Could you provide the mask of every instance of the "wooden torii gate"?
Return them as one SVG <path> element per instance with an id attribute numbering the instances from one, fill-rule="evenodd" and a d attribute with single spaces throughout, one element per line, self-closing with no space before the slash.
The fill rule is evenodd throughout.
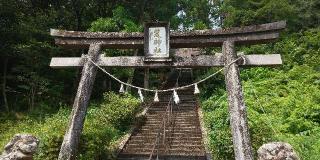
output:
<path id="1" fill-rule="evenodd" d="M 222 54 L 216 55 L 201 55 L 187 58 L 180 57 L 168 62 L 146 62 L 142 56 L 114 57 L 105 57 L 100 55 L 102 48 L 129 49 L 136 49 L 144 47 L 144 34 L 139 32 L 130 33 L 114 32 L 86 32 L 68 31 L 51 29 L 50 33 L 55 39 L 55 43 L 61 46 L 69 48 L 89 48 L 87 56 L 98 65 L 108 67 L 142 67 L 146 68 L 167 67 L 191 68 L 200 67 L 225 67 L 225 78 L 228 97 L 230 120 L 230 124 L 232 133 L 235 159 L 240 160 L 253 160 L 253 156 L 248 127 L 247 116 L 239 73 L 239 66 L 243 65 L 248 66 L 270 66 L 283 64 L 279 54 L 259 55 L 244 55 L 246 63 L 234 63 L 227 68 L 224 64 L 229 64 L 238 58 L 235 47 L 235 45 L 240 45 L 259 44 L 271 42 L 275 40 L 279 37 L 279 32 L 284 29 L 286 25 L 286 21 L 279 21 L 279 22 L 250 26 L 225 29 L 209 30 L 201 30 L 185 32 L 170 32 L 170 48 L 190 48 L 205 47 L 222 46 Z M 58 57 L 51 60 L 50 66 L 55 68 L 70 67 L 83 67 L 82 74 L 73 106 L 67 131 L 66 131 L 59 155 L 59 160 L 67 160 L 76 159 L 77 149 L 92 89 L 97 71 L 97 67 L 94 64 L 83 57 Z"/>

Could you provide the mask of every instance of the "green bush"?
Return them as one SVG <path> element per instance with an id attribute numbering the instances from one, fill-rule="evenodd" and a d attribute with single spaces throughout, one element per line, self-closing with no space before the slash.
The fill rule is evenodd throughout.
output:
<path id="1" fill-rule="evenodd" d="M 132 124 L 134 117 L 138 110 L 139 100 L 128 94 L 122 95 L 118 95 L 112 92 L 104 94 L 105 100 L 101 105 L 90 105 L 85 121 L 83 133 L 80 139 L 79 154 L 78 159 L 88 160 L 86 159 L 112 159 L 113 155 L 112 144 L 125 133 L 125 129 Z M 40 144 L 34 159 L 45 160 L 57 159 L 60 148 L 68 122 L 69 116 L 71 111 L 70 108 L 65 107 L 61 107 L 57 113 L 50 115 L 48 115 L 42 120 L 38 118 L 25 116 L 23 119 L 19 120 L 15 119 L 7 120 L 1 120 L 0 129 L 0 146 L 4 146 L 12 138 L 14 134 L 21 133 L 28 133 L 34 135 L 40 139 Z"/>
<path id="2" fill-rule="evenodd" d="M 101 105 L 101 111 L 96 114 L 100 115 L 98 117 L 100 122 L 106 123 L 110 123 L 118 129 L 123 130 L 127 128 L 133 121 L 134 119 L 135 113 L 137 113 L 140 102 L 139 100 L 129 94 L 119 95 L 112 92 L 109 93 L 105 94 L 104 95 L 104 101 Z"/>
<path id="3" fill-rule="evenodd" d="M 318 159 L 314 157 L 320 157 L 319 151 L 320 137 L 319 131 L 320 129 L 319 121 L 320 117 L 320 86 L 319 82 L 320 78 L 320 73 L 316 71 L 313 67 L 303 66 L 296 66 L 286 72 L 281 70 L 255 68 L 244 70 L 241 75 L 242 79 L 245 100 L 247 108 L 250 131 L 254 152 L 264 143 L 272 141 L 284 141 L 290 143 L 300 155 L 302 159 L 311 160 Z M 205 100 L 202 103 L 206 125 L 209 129 L 210 146 L 212 150 L 214 159 L 233 159 L 233 151 L 230 130 L 227 99 L 224 92 L 216 92 L 216 94 Z"/>
<path id="4" fill-rule="evenodd" d="M 207 100 L 202 103 L 201 107 L 202 107 L 205 114 L 204 119 L 206 126 L 211 130 L 207 133 L 210 139 L 210 145 L 209 143 L 212 152 L 213 158 L 214 159 L 219 159 L 217 158 L 226 159 L 234 159 L 233 155 L 229 153 L 233 153 L 233 148 L 232 143 L 231 132 L 229 128 L 229 122 L 230 124 L 228 113 L 226 98 L 226 96 L 222 96 L 222 98 L 216 96 L 212 96 Z"/>
<path id="5" fill-rule="evenodd" d="M 70 110 L 65 108 L 61 108 L 57 113 L 50 116 L 46 117 L 44 121 L 36 119 L 37 118 L 25 116 L 22 120 L 7 120 L 0 124 L 0 128 L 7 128 L 0 132 L 0 146 L 4 146 L 15 134 L 20 133 L 26 133 L 31 134 L 35 136 L 40 139 L 40 144 L 37 152 L 34 159 L 56 159 L 63 137 L 66 127 Z"/>
<path id="6" fill-rule="evenodd" d="M 100 107 L 91 108 L 88 112 L 87 119 L 85 123 L 83 135 L 81 138 L 80 153 L 80 159 L 86 160 L 89 159 L 113 159 L 111 144 L 121 136 L 129 127 L 132 123 L 136 114 L 139 109 L 140 101 L 136 98 L 127 93 L 123 95 L 118 95 L 113 92 L 109 92 L 104 94 L 104 99 L 103 103 L 98 106 Z"/>
<path id="7" fill-rule="evenodd" d="M 35 122 L 36 125 L 38 125 L 39 130 L 37 130 L 33 129 L 32 131 L 34 135 L 40 139 L 40 146 L 35 159 L 56 159 L 60 149 L 61 144 L 63 140 L 63 136 L 65 132 L 67 126 L 69 114 L 70 114 L 70 109 L 65 108 L 61 108 L 57 113 L 47 118 L 46 118 L 44 123 L 39 123 Z"/>

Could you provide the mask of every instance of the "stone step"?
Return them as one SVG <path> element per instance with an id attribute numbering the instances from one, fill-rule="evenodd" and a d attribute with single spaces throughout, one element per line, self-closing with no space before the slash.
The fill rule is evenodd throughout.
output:
<path id="1" fill-rule="evenodd" d="M 192 132 L 185 134 L 177 132 L 174 135 L 174 132 L 166 132 L 166 138 L 168 138 L 174 140 L 190 141 L 194 141 L 197 140 L 202 139 L 202 135 L 200 131 L 195 131 L 197 132 Z M 136 133 L 132 134 L 132 139 L 137 138 L 137 140 L 142 140 L 143 135 L 145 138 L 146 139 L 154 139 L 158 134 L 158 132 L 151 132 L 149 133 L 140 134 L 142 133 Z M 160 136 L 161 138 L 163 134 L 163 130 L 160 134 Z"/>
<path id="2" fill-rule="evenodd" d="M 192 113 L 186 114 L 182 114 L 172 113 L 171 115 L 176 119 L 192 118 L 194 118 L 198 119 L 198 115 L 197 113 L 193 111 L 193 115 Z M 148 119 L 158 119 L 163 118 L 163 114 L 147 114 L 145 117 Z"/>
<path id="3" fill-rule="evenodd" d="M 188 109 L 193 110 L 198 109 L 195 105 L 191 105 L 187 106 L 188 105 L 182 106 L 174 106 L 171 108 L 166 107 L 168 106 L 161 106 L 155 105 L 149 108 L 150 109 L 154 109 L 152 108 L 161 109 L 164 111 L 170 111 L 171 109 L 179 111 L 179 109 Z"/>
<path id="4" fill-rule="evenodd" d="M 200 127 L 198 126 L 174 126 L 174 129 L 177 130 L 200 130 Z M 159 126 L 140 126 L 142 127 L 138 128 L 139 129 L 159 129 Z M 168 127 L 171 128 L 173 127 Z"/>
<path id="5" fill-rule="evenodd" d="M 174 139 L 166 138 L 166 141 L 169 145 L 174 144 L 176 145 L 187 144 L 202 145 L 202 141 L 196 140 L 190 141 L 192 140 L 184 140 Z M 127 143 L 127 145 L 130 144 L 146 144 L 144 143 L 149 144 L 154 144 L 156 140 L 155 138 L 151 139 L 151 138 L 149 139 L 131 139 L 129 143 Z"/>
<path id="6" fill-rule="evenodd" d="M 191 122 L 195 123 L 197 122 L 198 124 L 198 117 L 184 117 L 186 118 L 182 117 L 177 118 L 175 117 L 171 117 L 168 119 L 169 118 L 165 118 L 166 123 L 167 122 L 170 121 L 172 123 L 176 123 Z M 148 118 L 143 122 L 145 123 L 158 122 L 162 122 L 163 120 L 163 118 Z"/>
<path id="7" fill-rule="evenodd" d="M 191 121 L 196 121 L 198 120 L 198 116 L 197 115 L 189 116 L 180 116 L 178 117 L 172 114 L 171 113 L 170 118 L 171 120 L 176 122 Z M 146 121 L 162 121 L 164 117 L 165 118 L 167 119 L 168 116 L 163 117 L 163 114 L 162 116 L 154 117 L 148 117 L 147 116 Z"/>
<path id="8" fill-rule="evenodd" d="M 180 95 L 182 97 L 186 97 L 193 98 L 196 96 L 192 93 L 194 92 L 186 91 L 177 91 L 177 92 L 180 98 Z M 166 92 L 168 93 L 158 94 L 159 97 L 173 97 L 173 96 L 172 92 Z"/>
<path id="9" fill-rule="evenodd" d="M 172 136 L 180 134 L 197 135 L 201 135 L 201 131 L 200 130 L 196 131 L 191 130 L 187 131 L 168 131 L 167 129 L 166 134 L 169 135 L 174 135 Z M 139 129 L 138 134 L 149 135 L 147 134 L 152 134 L 156 135 L 158 132 L 159 131 L 151 130 L 140 130 Z M 160 131 L 163 133 L 163 130 Z"/>
<path id="10" fill-rule="evenodd" d="M 201 136 L 201 131 L 199 130 L 178 130 L 166 129 L 166 134 L 184 134 L 188 135 L 186 134 L 190 135 L 189 134 L 193 135 L 196 134 L 200 134 Z M 158 133 L 159 130 L 147 129 L 140 129 L 136 132 L 143 134 L 154 134 Z M 162 133 L 165 131 L 161 130 Z"/>
<path id="11" fill-rule="evenodd" d="M 160 155 L 158 156 L 159 160 L 206 160 L 206 157 L 203 155 L 194 156 L 188 155 L 189 156 L 179 155 Z M 149 160 L 150 153 L 146 153 L 144 154 L 123 154 L 121 155 L 116 159 L 121 160 Z M 155 160 L 157 158 L 155 154 L 152 158 L 152 160 Z"/>
<path id="12" fill-rule="evenodd" d="M 159 153 L 158 157 L 155 153 L 151 160 L 207 160 L 205 155 L 199 154 L 198 156 L 188 155 L 173 155 L 175 154 L 167 155 L 163 155 Z M 123 157 L 122 155 L 117 158 L 117 160 L 149 160 L 150 153 L 141 154 L 137 154 L 125 153 L 126 156 Z"/>
<path id="13" fill-rule="evenodd" d="M 180 128 L 183 127 L 189 127 L 198 126 L 198 123 L 196 122 L 181 122 L 179 123 L 174 123 L 172 124 L 166 123 L 165 127 L 169 128 L 180 127 Z M 147 122 L 149 123 L 145 123 L 144 126 L 149 126 L 151 128 L 159 128 L 163 126 L 162 122 Z"/>
<path id="14" fill-rule="evenodd" d="M 188 111 L 196 111 L 196 108 L 184 108 L 180 107 L 182 108 L 173 108 L 173 112 L 178 112 L 176 111 L 180 112 L 179 111 L 181 112 Z M 161 112 L 165 113 L 166 111 L 166 109 L 160 108 L 149 108 L 149 110 L 147 111 L 152 112 Z"/>
<path id="15" fill-rule="evenodd" d="M 182 148 L 189 149 L 198 148 L 202 148 L 202 144 L 200 143 L 195 143 L 197 142 L 191 143 L 176 143 L 174 144 L 166 141 L 166 142 L 164 145 L 161 140 L 158 148 L 162 148 L 166 147 L 172 149 L 177 149 L 181 148 L 182 145 L 184 147 Z M 145 148 L 143 149 L 148 148 L 152 148 L 154 145 L 154 143 L 128 143 L 126 147 L 138 148 L 140 149 Z"/>
<path id="16" fill-rule="evenodd" d="M 178 123 L 187 123 L 198 124 L 198 122 L 196 118 L 187 118 L 183 119 L 181 118 L 177 119 L 174 117 L 169 118 L 171 119 L 165 118 L 165 120 L 167 123 L 170 119 L 170 122 L 177 124 Z M 163 118 L 154 119 L 156 118 L 152 119 L 147 119 L 145 122 L 145 124 L 152 123 L 159 123 L 159 124 L 163 122 Z"/>
<path id="17" fill-rule="evenodd" d="M 181 102 L 181 103 L 188 102 L 196 102 L 197 98 L 193 96 L 179 96 L 179 98 Z M 169 103 L 169 101 L 171 97 L 172 96 L 160 96 L 159 99 L 160 103 Z"/>
<path id="18" fill-rule="evenodd" d="M 197 97 L 193 94 L 194 90 L 193 86 L 186 89 L 177 91 L 181 102 L 177 105 L 172 105 L 171 124 L 166 123 L 166 145 L 159 145 L 159 159 L 172 160 L 205 160 L 205 150 L 202 143 L 202 136 L 197 110 L 198 112 L 198 104 Z M 141 160 L 148 159 L 160 129 L 163 122 L 163 118 L 167 118 L 167 110 L 169 101 L 172 96 L 172 92 L 159 92 L 159 96 L 160 102 L 156 102 L 151 104 L 147 112 L 145 122 L 137 129 L 134 132 L 129 139 L 124 148 L 117 159 L 124 160 Z M 190 84 L 192 81 L 190 70 L 178 70 L 169 75 L 171 76 L 163 87 L 172 88 L 176 83 L 176 78 L 179 77 L 179 85 Z M 161 134 L 160 141 L 163 138 Z M 153 156 L 153 160 L 157 157 Z M 182 74 L 178 76 L 180 72 Z"/>
<path id="19" fill-rule="evenodd" d="M 179 122 L 175 121 L 171 121 L 171 123 L 168 122 L 168 120 L 165 124 L 166 127 L 171 127 L 169 128 L 178 127 L 188 127 L 199 126 L 199 122 L 189 121 L 181 121 Z M 149 126 L 151 128 L 157 128 L 157 127 L 159 128 L 163 126 L 163 122 L 161 121 L 148 121 L 144 123 L 143 126 Z M 140 126 L 139 128 L 141 128 Z"/>
<path id="20" fill-rule="evenodd" d="M 176 106 L 181 106 L 189 104 L 190 105 L 196 105 L 197 103 L 197 101 L 191 100 L 187 101 L 180 101 L 180 103 L 176 104 L 173 105 Z M 152 106 L 158 105 L 165 106 L 166 106 L 170 103 L 167 101 L 158 101 L 160 102 L 156 102 L 152 103 Z M 180 97 L 179 98 L 180 100 Z"/>
<path id="21" fill-rule="evenodd" d="M 165 124 L 166 127 L 172 127 L 185 125 L 196 126 L 200 124 L 198 122 L 190 121 L 179 121 L 181 122 L 175 121 L 171 121 L 171 124 L 167 122 Z M 153 125 L 160 127 L 164 124 L 163 123 L 162 121 L 148 121 L 144 123 L 144 126 L 155 126 Z"/>
<path id="22" fill-rule="evenodd" d="M 163 148 L 159 148 L 159 152 L 162 153 L 166 152 L 164 153 L 167 155 L 183 155 L 188 156 L 186 155 L 191 155 L 196 156 L 194 155 L 200 156 L 205 155 L 204 148 L 202 147 L 184 147 L 180 146 L 180 148 L 167 148 L 167 150 Z M 151 153 L 153 148 L 152 147 L 146 148 L 137 148 L 131 147 L 133 148 L 125 148 L 123 151 L 123 153 L 127 153 L 144 154 L 149 154 Z"/>
<path id="23" fill-rule="evenodd" d="M 193 141 L 201 141 L 202 139 L 203 138 L 199 135 L 175 135 L 177 136 L 172 137 L 174 136 L 167 136 L 166 138 L 170 140 L 175 140 L 190 141 L 188 140 Z M 149 140 L 154 141 L 156 136 L 157 135 L 147 135 L 143 136 L 142 134 L 142 136 L 138 134 L 134 134 L 130 139 L 131 141 L 131 139 L 138 140 Z"/>
<path id="24" fill-rule="evenodd" d="M 202 143 L 196 141 L 190 142 L 176 142 L 174 143 L 167 140 L 166 140 L 164 145 L 162 140 L 160 140 L 160 142 L 159 147 L 163 148 L 165 146 L 171 148 L 175 148 L 179 147 L 178 148 L 182 146 L 183 144 L 183 146 L 194 147 L 202 147 Z M 149 141 L 141 143 L 137 142 L 139 141 L 134 141 L 129 143 L 128 143 L 126 147 L 144 148 L 149 148 L 154 146 L 155 141 Z"/>
<path id="25" fill-rule="evenodd" d="M 177 123 L 179 124 L 174 124 L 175 128 L 176 126 L 179 127 L 188 127 L 199 126 L 196 124 L 190 124 L 184 123 L 186 124 L 181 124 Z M 151 123 L 147 124 L 147 126 L 156 127 L 160 128 L 158 127 L 160 127 L 160 123 L 158 124 L 154 124 Z"/>
<path id="26" fill-rule="evenodd" d="M 197 98 L 193 96 L 189 95 L 178 95 L 180 100 L 181 100 L 181 102 L 187 101 L 188 102 L 196 102 Z M 158 97 L 160 102 L 167 102 L 173 97 L 171 96 L 162 96 Z"/>
<path id="27" fill-rule="evenodd" d="M 192 146 L 183 146 L 173 147 L 173 148 L 169 146 L 163 145 L 156 146 L 156 148 L 157 149 L 158 149 L 160 153 L 166 152 L 166 154 L 170 153 L 174 153 L 176 155 L 190 155 L 190 152 L 194 154 L 195 153 L 199 153 L 203 152 L 203 148 L 202 145 Z M 125 148 L 123 149 L 123 153 L 132 153 L 147 152 L 151 153 L 154 145 L 146 146 L 140 145 L 128 145 L 126 146 L 130 148 Z M 141 147 L 143 146 L 143 148 Z"/>
<path id="28" fill-rule="evenodd" d="M 197 107 L 196 107 L 192 105 L 193 106 L 176 106 L 171 108 L 167 108 L 167 106 L 153 106 L 149 108 L 149 110 L 156 109 L 160 111 L 165 111 L 169 112 L 171 109 L 175 111 L 183 111 L 188 110 L 192 111 L 197 110 Z"/>
<path id="29" fill-rule="evenodd" d="M 176 144 L 187 143 L 194 144 L 198 144 L 202 143 L 202 141 L 201 137 L 197 136 L 199 137 L 184 138 L 172 137 L 165 137 L 167 142 L 173 143 L 174 141 L 175 143 Z M 135 136 L 130 139 L 130 142 L 126 143 L 128 144 L 135 143 L 137 142 L 150 143 L 154 144 L 156 140 L 156 136 L 151 137 L 141 138 L 141 136 Z M 159 140 L 163 140 L 162 138 Z"/>
<path id="30" fill-rule="evenodd" d="M 177 111 L 173 112 L 173 115 L 176 117 L 191 116 L 197 116 L 197 112 L 196 110 L 192 110 L 190 111 Z M 164 117 L 162 116 L 168 112 L 165 111 L 149 111 L 147 115 L 148 116 L 157 116 Z"/>
<path id="31" fill-rule="evenodd" d="M 178 119 L 191 118 L 197 118 L 198 120 L 198 116 L 197 112 L 193 111 L 186 113 L 181 113 L 171 112 L 170 115 L 172 118 Z M 166 116 L 168 116 L 169 114 L 168 112 L 162 112 L 162 114 L 149 114 L 145 116 L 148 119 L 155 119 L 159 118 L 157 119 L 164 118 Z"/>
<path id="32" fill-rule="evenodd" d="M 195 131 L 167 131 L 165 132 L 166 136 L 173 136 L 171 137 L 183 135 L 195 136 L 199 136 L 200 138 L 201 134 L 201 131 L 199 130 Z M 143 130 L 145 131 L 140 131 L 135 134 L 136 135 L 152 136 L 156 136 L 159 132 L 160 131 L 148 130 Z M 161 129 L 161 136 L 164 132 L 163 129 L 162 131 Z"/>
<path id="33" fill-rule="evenodd" d="M 173 114 L 178 116 L 183 115 L 189 115 L 196 114 L 196 110 L 191 110 L 189 111 L 177 111 L 173 112 Z M 162 115 L 168 111 L 161 111 L 153 112 L 155 111 L 151 112 L 150 110 L 148 110 L 148 114 L 146 115 L 153 115 L 164 116 Z"/>

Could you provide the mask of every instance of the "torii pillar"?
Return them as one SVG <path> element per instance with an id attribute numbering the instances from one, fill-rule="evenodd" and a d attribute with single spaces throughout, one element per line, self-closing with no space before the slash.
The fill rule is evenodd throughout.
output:
<path id="1" fill-rule="evenodd" d="M 240 78 L 239 68 L 237 63 L 234 63 L 229 66 L 225 66 L 225 76 L 226 88 L 228 95 L 229 110 L 231 133 L 232 133 L 235 159 L 238 160 L 253 160 L 253 156 L 250 137 L 248 126 L 246 106 L 245 106 Z M 225 63 L 228 64 L 232 62 L 237 59 L 235 48 L 235 42 L 230 41 L 223 42 L 222 52 L 225 57 Z"/>
<path id="2" fill-rule="evenodd" d="M 70 160 L 77 159 L 77 151 L 80 138 L 83 128 L 84 121 L 92 90 L 96 75 L 97 71 L 97 67 L 88 60 L 84 65 L 82 70 L 82 74 L 77 91 L 73 106 L 72 112 L 69 119 L 70 119 L 67 131 L 66 131 L 59 155 L 59 160 Z M 98 58 L 101 51 L 101 45 L 97 43 L 94 43 L 89 46 L 88 57 L 92 60 L 96 62 Z"/>

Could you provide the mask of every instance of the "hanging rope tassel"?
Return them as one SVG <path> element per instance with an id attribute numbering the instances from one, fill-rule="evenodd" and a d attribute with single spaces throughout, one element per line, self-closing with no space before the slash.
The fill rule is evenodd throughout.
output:
<path id="1" fill-rule="evenodd" d="M 151 89 L 145 88 L 143 88 L 129 84 L 126 83 L 122 81 L 110 73 L 105 70 L 105 69 L 100 66 L 89 57 L 86 55 L 81 56 L 84 57 L 90 62 L 103 72 L 109 76 L 113 79 L 121 83 L 121 86 L 119 91 L 120 93 L 124 93 L 125 91 L 123 86 L 124 84 L 129 86 L 130 87 L 138 89 L 140 88 L 144 90 L 152 92 L 156 92 L 161 91 L 159 92 L 164 92 L 181 89 L 191 87 L 193 85 L 197 85 L 195 84 L 191 84 L 174 88 L 169 89 L 161 90 L 156 91 Z M 221 69 L 212 74 L 197 82 L 198 83 L 199 83 L 203 82 L 216 75 L 224 70 L 224 68 L 221 68 Z M 242 57 L 239 57 L 233 61 L 224 65 L 228 66 L 232 65 L 232 64 L 237 62 L 239 59 L 243 59 L 244 66 L 247 62 L 245 61 L 247 61 L 245 57 L 244 56 L 240 56 Z M 156 101 L 156 97 L 155 95 L 155 99 Z"/>
<path id="2" fill-rule="evenodd" d="M 198 87 L 197 83 L 193 86 L 195 87 L 194 90 L 194 94 L 199 94 L 200 92 L 199 88 Z"/>
<path id="3" fill-rule="evenodd" d="M 158 93 L 156 90 L 154 98 L 154 102 L 159 102 Z"/>
<path id="4" fill-rule="evenodd" d="M 119 90 L 119 93 L 124 93 L 125 92 L 124 89 L 124 85 L 122 83 L 121 86 Z"/>
<path id="5" fill-rule="evenodd" d="M 138 88 L 138 92 L 141 102 L 144 102 L 144 98 L 142 93 L 140 88 L 139 90 Z"/>
<path id="6" fill-rule="evenodd" d="M 179 104 L 180 102 L 179 96 L 178 95 L 175 89 L 173 92 L 173 96 L 175 103 L 175 104 Z"/>

